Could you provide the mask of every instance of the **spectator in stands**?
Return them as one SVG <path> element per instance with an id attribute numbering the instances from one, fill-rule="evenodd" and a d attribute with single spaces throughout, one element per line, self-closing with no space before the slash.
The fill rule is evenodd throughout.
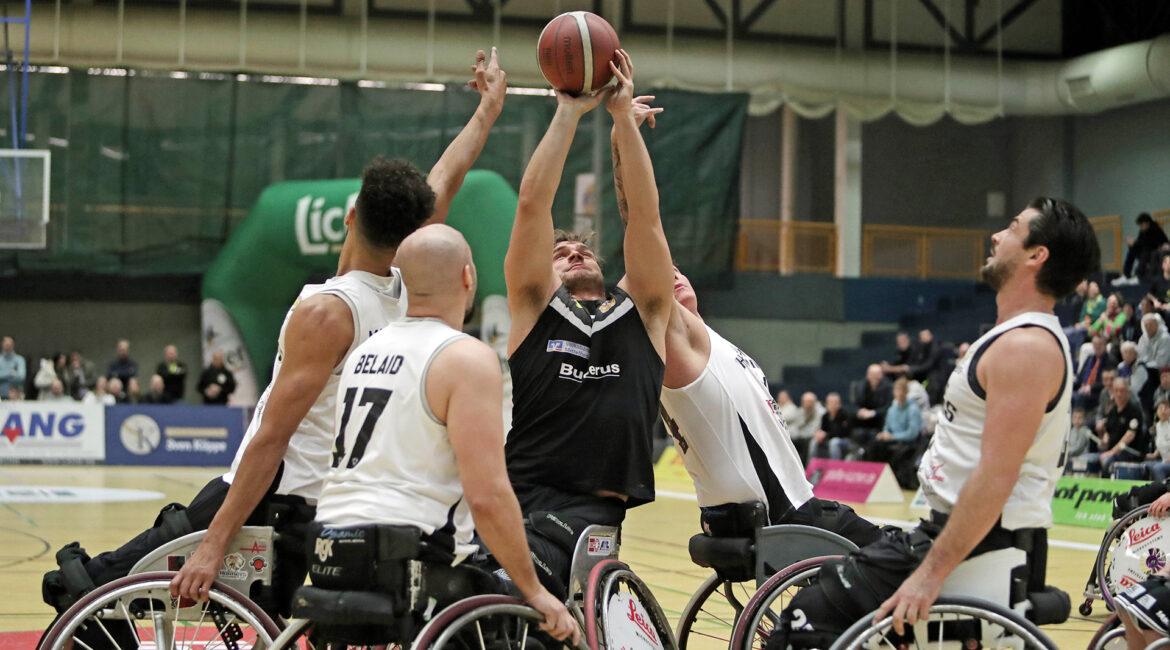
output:
<path id="1" fill-rule="evenodd" d="M 202 373 L 199 380 L 198 389 L 203 398 L 204 404 L 213 405 L 227 405 L 229 396 L 235 391 L 236 383 L 232 372 L 226 368 L 222 352 L 216 350 L 212 355 L 211 363 Z"/>
<path id="2" fill-rule="evenodd" d="M 1160 262 L 1161 272 L 1155 276 L 1150 285 L 1149 294 L 1153 301 L 1155 308 L 1161 311 L 1170 310 L 1170 255 L 1162 255 Z"/>
<path id="3" fill-rule="evenodd" d="M 892 362 L 886 361 L 882 361 L 880 365 L 884 373 L 888 375 L 893 379 L 906 374 L 909 364 L 913 362 L 917 354 L 916 346 L 912 344 L 909 334 L 903 331 L 898 331 L 895 338 L 896 347 L 894 357 Z"/>
<path id="4" fill-rule="evenodd" d="M 826 411 L 824 406 L 819 403 L 815 394 L 811 392 L 806 392 L 802 395 L 800 408 L 795 417 L 788 427 L 789 434 L 801 458 L 802 463 L 807 464 L 810 443 L 813 439 L 815 433 L 820 427 L 822 418 Z"/>
<path id="5" fill-rule="evenodd" d="M 129 398 L 125 390 L 124 385 L 120 378 L 115 376 L 108 379 L 107 382 L 107 391 L 114 399 L 116 403 L 127 403 Z"/>
<path id="6" fill-rule="evenodd" d="M 1112 401 L 1111 390 L 1103 388 L 1099 395 L 1098 403 L 1093 408 L 1093 419 L 1091 425 L 1099 433 L 1104 422 L 1106 413 Z M 1101 383 L 1103 387 L 1109 387 L 1117 377 L 1117 372 L 1116 368 L 1107 368 L 1101 372 Z M 1140 404 L 1135 396 L 1131 393 L 1130 397 L 1131 401 L 1140 408 Z"/>
<path id="7" fill-rule="evenodd" d="M 1170 335 L 1161 317 L 1154 313 L 1148 313 L 1141 316 L 1142 335 L 1137 344 L 1138 360 L 1151 369 L 1159 369 L 1170 365 Z"/>
<path id="8" fill-rule="evenodd" d="M 956 362 L 963 359 L 966 355 L 969 350 L 970 346 L 970 342 L 962 342 L 957 346 L 956 353 Z"/>
<path id="9" fill-rule="evenodd" d="M 840 460 L 851 443 L 851 430 L 848 416 L 841 407 L 842 403 L 840 395 L 834 391 L 826 396 L 824 406 L 825 412 L 821 419 L 820 427 L 814 434 L 814 440 L 810 443 L 809 458 L 823 457 L 827 454 L 830 458 Z"/>
<path id="10" fill-rule="evenodd" d="M 184 361 L 179 360 L 176 346 L 170 344 L 164 348 L 164 360 L 159 363 L 156 368 L 156 374 L 162 378 L 165 388 L 165 392 L 169 398 L 169 402 L 181 402 L 184 396 L 187 367 Z"/>
<path id="11" fill-rule="evenodd" d="M 16 385 L 10 385 L 7 392 L 6 401 L 24 401 L 24 392 Z"/>
<path id="12" fill-rule="evenodd" d="M 73 398 L 65 392 L 64 384 L 60 379 L 54 378 L 51 383 L 48 390 L 41 392 L 38 397 L 39 401 L 53 402 L 68 401 L 73 401 Z"/>
<path id="13" fill-rule="evenodd" d="M 69 380 L 66 384 L 66 390 L 76 399 L 81 399 L 84 395 L 93 390 L 99 378 L 93 363 L 83 357 L 80 351 L 75 350 L 70 353 L 69 368 Z"/>
<path id="14" fill-rule="evenodd" d="M 141 390 L 140 385 L 136 378 L 130 378 L 126 384 L 126 388 L 127 400 L 131 403 L 139 403 L 141 400 Z"/>
<path id="15" fill-rule="evenodd" d="M 896 455 L 900 446 L 912 444 L 916 442 L 922 430 L 922 422 L 920 410 L 916 402 L 908 398 L 909 382 L 904 376 L 893 383 L 893 402 L 887 412 L 884 427 L 866 449 L 865 456 L 866 460 L 874 462 L 887 462 Z"/>
<path id="16" fill-rule="evenodd" d="M 1161 401 L 1170 401 L 1170 366 L 1164 366 L 1159 369 L 1159 385 L 1155 390 L 1152 399 L 1155 405 Z"/>
<path id="17" fill-rule="evenodd" d="M 26 378 L 26 366 L 24 357 L 16 353 L 14 339 L 9 336 L 4 336 L 0 343 L 0 394 L 7 394 L 10 387 L 14 386 L 23 390 L 23 384 Z"/>
<path id="18" fill-rule="evenodd" d="M 171 404 L 174 400 L 167 390 L 165 379 L 159 374 L 155 374 L 151 376 L 149 383 L 149 392 L 141 397 L 138 402 L 146 404 Z"/>
<path id="19" fill-rule="evenodd" d="M 1129 245 L 1123 268 L 1124 277 L 1116 279 L 1113 285 L 1135 285 L 1139 283 L 1140 279 L 1148 276 L 1152 263 L 1161 248 L 1170 242 L 1160 225 L 1154 221 L 1148 213 L 1140 213 L 1136 220 L 1140 232 L 1136 239 L 1127 237 L 1125 242 Z"/>
<path id="20" fill-rule="evenodd" d="M 1131 392 L 1138 392 L 1143 388 L 1150 377 L 1144 365 L 1138 362 L 1138 356 L 1137 345 L 1131 341 L 1126 341 L 1121 344 L 1121 353 L 1122 361 L 1117 367 L 1117 376 L 1127 380 L 1130 387 Z"/>
<path id="21" fill-rule="evenodd" d="M 53 381 L 61 379 L 68 358 L 62 353 L 55 353 L 49 358 L 41 358 L 38 370 L 34 377 L 33 382 L 37 392 L 38 400 L 43 395 L 47 395 L 50 391 Z"/>
<path id="22" fill-rule="evenodd" d="M 1100 292 L 1099 285 L 1095 282 L 1088 282 L 1086 297 L 1082 305 L 1078 321 L 1073 326 L 1063 329 L 1069 341 L 1070 347 L 1075 359 L 1079 349 L 1084 343 L 1088 335 L 1089 327 L 1095 323 L 1105 308 L 1105 300 Z"/>
<path id="23" fill-rule="evenodd" d="M 853 440 L 863 448 L 870 442 L 883 427 L 886 413 L 893 400 L 893 391 L 891 382 L 885 378 L 882 368 L 879 364 L 871 364 L 867 369 L 865 380 L 856 398 L 857 411 L 852 436 Z"/>
<path id="24" fill-rule="evenodd" d="M 116 403 L 115 397 L 107 391 L 107 382 L 106 378 L 98 376 L 93 390 L 86 393 L 83 397 L 81 401 L 85 403 L 94 403 L 106 405 L 112 405 Z"/>
<path id="25" fill-rule="evenodd" d="M 1114 462 L 1141 462 L 1145 458 L 1149 442 L 1148 433 L 1143 423 L 1143 415 L 1139 406 L 1132 402 L 1128 383 L 1121 376 L 1113 380 L 1110 403 L 1105 416 L 1103 426 L 1099 427 L 1100 441 L 1098 447 L 1102 476 L 1108 476 Z"/>
<path id="26" fill-rule="evenodd" d="M 799 407 L 791 400 L 790 395 L 787 390 L 781 389 L 776 396 L 777 412 L 780 414 L 787 426 L 791 427 L 796 421 L 799 416 Z"/>
<path id="27" fill-rule="evenodd" d="M 1092 433 L 1085 422 L 1085 410 L 1077 408 L 1072 410 L 1071 415 L 1070 430 L 1064 458 L 1066 459 L 1066 473 L 1071 471 L 1073 459 L 1089 452 Z"/>
<path id="28" fill-rule="evenodd" d="M 1122 312 L 1125 317 L 1123 325 L 1118 329 L 1116 339 L 1118 342 L 1129 341 L 1136 342 L 1141 338 L 1142 330 L 1140 320 L 1136 318 L 1133 304 L 1127 301 L 1122 303 Z"/>
<path id="29" fill-rule="evenodd" d="M 1063 302 L 1061 312 L 1064 316 L 1061 321 L 1066 330 L 1071 327 L 1075 327 L 1081 318 L 1084 305 L 1088 297 L 1088 280 L 1082 280 L 1077 286 L 1073 293 L 1068 296 Z"/>
<path id="30" fill-rule="evenodd" d="M 106 375 L 107 379 L 115 377 L 119 378 L 123 386 L 128 388 L 130 379 L 136 377 L 138 370 L 138 364 L 130 358 L 130 344 L 128 340 L 123 339 L 118 341 L 116 349 L 116 357 L 108 365 Z"/>
<path id="31" fill-rule="evenodd" d="M 1126 318 L 1125 314 L 1121 309 L 1122 299 L 1118 293 L 1113 293 L 1107 298 L 1105 309 L 1089 329 L 1090 335 L 1102 334 L 1108 342 L 1113 341 L 1116 337 L 1120 328 L 1125 322 Z"/>
<path id="32" fill-rule="evenodd" d="M 1083 362 L 1077 374 L 1074 384 L 1076 391 L 1073 396 L 1073 407 L 1092 408 L 1098 404 L 1102 388 L 1101 377 L 1101 370 L 1116 367 L 1116 363 L 1108 353 L 1104 336 L 1100 334 L 1095 334 L 1092 339 L 1093 354 Z"/>
<path id="33" fill-rule="evenodd" d="M 940 397 L 948 374 L 941 347 L 934 339 L 931 330 L 924 328 L 919 333 L 919 344 L 913 347 L 910 357 L 907 363 L 895 365 L 891 364 L 883 364 L 883 372 L 897 376 L 906 376 L 927 388 L 929 403 L 936 403 Z"/>
<path id="34" fill-rule="evenodd" d="M 1156 420 L 1150 428 L 1149 434 L 1154 444 L 1154 450 L 1147 455 L 1145 464 L 1150 473 L 1151 479 L 1156 482 L 1165 481 L 1170 475 L 1170 402 L 1161 401 L 1156 404 Z"/>

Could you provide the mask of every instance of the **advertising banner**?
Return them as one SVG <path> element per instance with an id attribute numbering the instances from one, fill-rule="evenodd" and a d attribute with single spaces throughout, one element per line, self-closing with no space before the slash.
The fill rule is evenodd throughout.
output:
<path id="1" fill-rule="evenodd" d="M 805 474 L 813 486 L 814 496 L 824 499 L 860 503 L 904 503 L 904 497 L 887 463 L 835 460 L 818 458 L 810 460 Z"/>
<path id="2" fill-rule="evenodd" d="M 1129 491 L 1131 487 L 1144 484 L 1144 481 L 1131 481 L 1102 478 L 1091 478 L 1063 476 L 1058 481 L 1052 504 L 1054 523 L 1086 527 L 1107 528 L 1112 522 L 1112 502 L 1116 496 Z"/>
<path id="3" fill-rule="evenodd" d="M 24 402 L 2 401 L 0 405 L 0 422 L 4 439 L 0 441 L 0 462 L 99 462 L 103 460 L 105 440 L 102 406 L 75 402 Z"/>
<path id="4" fill-rule="evenodd" d="M 106 464 L 116 465 L 211 466 L 229 466 L 242 439 L 245 428 L 245 409 L 238 407 L 167 405 L 114 405 L 106 408 L 105 419 L 106 445 Z"/>

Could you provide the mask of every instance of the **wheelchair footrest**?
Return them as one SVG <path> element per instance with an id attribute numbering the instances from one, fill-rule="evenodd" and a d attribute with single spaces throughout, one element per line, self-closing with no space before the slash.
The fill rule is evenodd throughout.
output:
<path id="1" fill-rule="evenodd" d="M 1028 598 L 1032 605 L 1027 614 L 1027 618 L 1037 625 L 1044 625 L 1061 624 L 1067 621 L 1071 612 L 1071 600 L 1067 593 L 1053 586 L 1049 585 L 1042 591 L 1030 593 Z"/>
<path id="2" fill-rule="evenodd" d="M 335 625 L 389 624 L 394 618 L 406 614 L 392 597 L 386 594 L 377 592 L 330 590 L 309 586 L 303 586 L 297 589 L 294 599 L 292 613 L 294 618 L 306 618 L 320 624 Z"/>
<path id="3" fill-rule="evenodd" d="M 692 537 L 689 542 L 689 551 L 692 561 L 699 566 L 715 569 L 722 578 L 735 581 L 749 580 L 755 576 L 756 550 L 753 539 L 745 537 L 714 537 L 700 533 Z"/>

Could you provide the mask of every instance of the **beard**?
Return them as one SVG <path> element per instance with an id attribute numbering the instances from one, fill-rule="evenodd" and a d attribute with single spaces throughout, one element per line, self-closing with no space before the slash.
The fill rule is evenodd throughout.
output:
<path id="1" fill-rule="evenodd" d="M 996 292 L 1000 291 L 1014 271 L 1014 265 L 993 261 L 988 262 L 981 268 L 980 273 L 981 279 L 989 284 L 991 289 Z"/>
<path id="2" fill-rule="evenodd" d="M 562 277 L 562 281 L 565 287 L 572 296 L 581 293 L 597 292 L 604 293 L 605 290 L 604 279 L 600 273 L 596 273 L 585 271 L 566 272 Z"/>

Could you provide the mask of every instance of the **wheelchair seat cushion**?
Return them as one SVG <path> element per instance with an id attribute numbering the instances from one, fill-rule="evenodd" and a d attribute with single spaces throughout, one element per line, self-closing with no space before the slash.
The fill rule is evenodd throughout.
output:
<path id="1" fill-rule="evenodd" d="M 376 592 L 331 590 L 308 586 L 302 586 L 296 591 L 293 604 L 293 618 L 308 618 L 316 623 L 334 625 L 357 625 L 379 622 L 383 623 L 407 613 L 390 595 Z"/>
<path id="2" fill-rule="evenodd" d="M 700 533 L 690 539 L 689 550 L 692 561 L 700 566 L 714 569 L 723 579 L 735 581 L 743 581 L 752 578 L 755 573 L 755 544 L 753 539 L 746 537 L 714 537 Z"/>

